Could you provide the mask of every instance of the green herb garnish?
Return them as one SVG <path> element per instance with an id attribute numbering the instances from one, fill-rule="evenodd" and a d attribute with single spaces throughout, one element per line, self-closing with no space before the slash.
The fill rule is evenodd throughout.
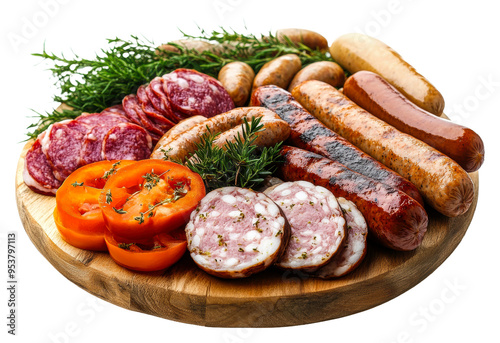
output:
<path id="1" fill-rule="evenodd" d="M 266 176 L 270 175 L 275 171 L 277 163 L 281 161 L 280 150 L 282 144 L 279 143 L 272 147 L 260 149 L 253 144 L 256 138 L 256 134 L 264 129 L 262 124 L 260 124 L 261 118 L 254 117 L 249 124 L 245 119 L 241 136 L 239 133 L 234 142 L 226 141 L 223 147 L 214 146 L 213 143 L 217 136 L 209 132 L 201 137 L 201 142 L 197 144 L 196 157 L 195 162 L 191 158 L 185 163 L 191 170 L 201 175 L 203 179 L 208 192 L 215 189 L 226 186 L 235 186 L 247 188 L 254 188 L 260 184 Z"/>

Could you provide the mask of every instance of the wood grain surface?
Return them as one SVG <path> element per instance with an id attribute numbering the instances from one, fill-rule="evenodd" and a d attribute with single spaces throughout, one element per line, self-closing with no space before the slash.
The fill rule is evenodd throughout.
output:
<path id="1" fill-rule="evenodd" d="M 16 196 L 19 213 L 25 229 L 32 242 L 45 258 L 62 274 L 71 281 L 93 295 L 124 308 L 176 321 L 206 326 L 229 327 L 270 327 L 300 325 L 342 317 L 372 308 L 398 296 L 419 283 L 441 265 L 461 241 L 472 219 L 477 204 L 478 176 L 477 172 L 470 174 L 475 186 L 475 196 L 473 204 L 463 216 L 447 218 L 428 207 L 429 227 L 421 246 L 413 252 L 397 252 L 369 243 L 367 256 L 358 269 L 343 278 L 331 280 L 314 279 L 300 273 L 287 272 L 272 268 L 246 279 L 236 280 L 223 280 L 209 275 L 197 268 L 187 252 L 179 262 L 166 271 L 145 273 L 133 272 L 116 265 L 107 253 L 90 252 L 72 247 L 63 240 L 55 226 L 52 215 L 55 205 L 55 198 L 34 193 L 23 183 L 22 174 L 25 154 L 31 143 L 27 143 L 17 165 L 16 184 Z"/>

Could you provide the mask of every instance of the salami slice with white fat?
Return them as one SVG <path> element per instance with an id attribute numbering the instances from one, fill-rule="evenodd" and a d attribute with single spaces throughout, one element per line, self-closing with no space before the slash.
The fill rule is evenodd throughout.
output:
<path id="1" fill-rule="evenodd" d="M 246 277 L 263 270 L 274 263 L 282 254 L 288 241 L 290 230 L 286 219 L 279 207 L 265 194 L 242 188 L 234 187 L 226 187 L 212 191 L 202 199 L 197 209 L 191 213 L 190 220 L 185 228 L 189 251 L 192 258 L 197 265 L 208 273 L 222 278 L 237 278 Z"/>
<path id="2" fill-rule="evenodd" d="M 218 80 L 208 75 L 189 69 L 178 69 L 163 76 L 164 82 L 164 88 L 166 92 L 173 109 L 186 114 L 189 116 L 196 115 L 202 115 L 206 117 L 210 117 L 230 110 L 234 108 L 234 104 L 229 94 Z"/>
<path id="3" fill-rule="evenodd" d="M 51 125 L 47 130 L 45 134 L 40 141 L 42 150 L 46 157 L 48 162 L 52 169 L 54 175 L 59 181 L 63 181 L 76 169 L 83 165 L 80 155 L 83 142 L 89 129 L 89 125 L 76 120 L 65 120 Z"/>
<path id="4" fill-rule="evenodd" d="M 339 197 L 337 200 L 341 206 L 347 223 L 348 231 L 346 242 L 345 242 L 341 252 L 337 255 L 327 264 L 315 272 L 315 276 L 322 278 L 334 278 L 343 276 L 354 270 L 362 261 L 366 255 L 367 247 L 367 225 L 363 216 L 354 203 L 343 198 Z"/>
<path id="5" fill-rule="evenodd" d="M 329 262 L 341 248 L 346 235 L 346 229 L 345 220 L 341 208 L 334 195 L 324 187 L 316 186 L 309 182 L 302 181 L 286 182 L 267 189 L 265 193 L 279 205 L 285 214 L 291 226 L 291 238 L 284 255 L 278 260 L 277 265 L 282 268 L 291 269 L 299 269 L 307 271 L 313 271 Z"/>
<path id="6" fill-rule="evenodd" d="M 122 123 L 128 123 L 129 121 L 126 117 L 114 111 L 107 110 L 100 113 L 85 113 L 76 118 L 75 120 L 89 125 L 89 129 L 84 138 L 81 150 L 81 159 L 83 164 L 93 163 L 102 160 L 101 149 L 102 151 L 102 143 L 105 136 L 110 129 L 116 125 Z"/>
<path id="7" fill-rule="evenodd" d="M 147 159 L 151 153 L 152 145 L 152 140 L 148 132 L 142 127 L 132 123 L 121 123 L 111 128 L 107 133 L 103 140 L 102 147 L 102 159 L 107 160 L 138 160 Z"/>
<path id="8" fill-rule="evenodd" d="M 23 175 L 23 179 L 26 185 L 32 190 L 38 193 L 46 195 L 54 195 L 61 184 L 61 181 L 57 180 L 54 175 L 45 155 L 42 150 L 40 140 L 44 137 L 45 133 L 44 131 L 33 144 L 26 154 Z"/>
<path id="9" fill-rule="evenodd" d="M 107 113 L 111 113 L 118 114 L 124 116 L 126 116 L 126 114 L 123 108 L 122 104 L 119 104 L 108 107 L 101 112 L 102 114 Z"/>

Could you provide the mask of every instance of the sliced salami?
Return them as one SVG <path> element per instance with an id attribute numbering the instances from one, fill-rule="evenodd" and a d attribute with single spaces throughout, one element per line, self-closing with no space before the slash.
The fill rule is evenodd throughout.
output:
<path id="1" fill-rule="evenodd" d="M 122 123 L 115 126 L 109 130 L 103 140 L 102 147 L 102 159 L 109 160 L 140 160 L 148 158 L 151 153 L 152 145 L 152 140 L 148 132 L 142 127 L 132 123 Z"/>
<path id="2" fill-rule="evenodd" d="M 147 93 L 152 102 L 155 107 L 160 106 L 164 112 L 164 116 L 173 122 L 176 123 L 181 120 L 182 120 L 183 116 L 180 116 L 175 113 L 174 112 L 165 91 L 164 83 L 164 79 L 157 77 L 151 81 L 149 85 L 146 90 Z"/>
<path id="3" fill-rule="evenodd" d="M 132 94 L 125 96 L 123 100 L 122 99 L 122 104 L 126 117 L 133 123 L 138 125 L 142 125 L 141 120 L 137 112 L 138 104 L 136 95 Z"/>
<path id="4" fill-rule="evenodd" d="M 345 220 L 341 208 L 334 195 L 327 189 L 305 181 L 284 182 L 268 189 L 264 192 L 279 205 L 285 214 L 291 226 L 291 238 L 285 253 L 277 262 L 278 267 L 289 269 L 301 269 L 309 272 L 313 271 L 329 262 L 341 248 L 346 235 Z"/>
<path id="5" fill-rule="evenodd" d="M 137 92 L 137 97 L 140 105 L 142 109 L 147 116 L 151 125 L 159 130 L 163 134 L 171 128 L 175 124 L 165 117 L 162 112 L 158 111 L 153 105 L 151 101 L 147 95 L 146 90 L 147 87 L 142 85 L 139 88 Z"/>
<path id="6" fill-rule="evenodd" d="M 44 138 L 45 133 L 44 131 L 26 153 L 25 162 L 23 173 L 23 179 L 26 185 L 32 190 L 38 193 L 46 195 L 54 195 L 61 184 L 61 181 L 57 180 L 54 175 L 45 155 L 42 150 L 40 139 Z"/>
<path id="7" fill-rule="evenodd" d="M 189 69 L 178 69 L 168 74 L 163 76 L 165 89 L 168 98 L 172 108 L 189 116 L 196 115 L 202 115 L 206 117 L 210 117 L 230 110 L 234 108 L 234 104 L 229 94 L 218 80 L 205 74 Z"/>
<path id="8" fill-rule="evenodd" d="M 118 114 L 119 115 L 126 116 L 126 114 L 121 103 L 116 105 L 112 106 L 105 109 L 101 112 L 101 114 L 110 113 Z"/>
<path id="9" fill-rule="evenodd" d="M 265 194 L 246 189 L 235 187 L 227 187 L 214 190 L 204 197 L 196 210 L 191 213 L 190 220 L 185 228 L 189 251 L 193 260 L 200 268 L 213 275 L 225 278 L 237 278 L 246 277 L 263 270 L 274 263 L 280 256 L 286 247 L 289 236 L 289 227 L 285 217 L 279 207 Z"/>
<path id="10" fill-rule="evenodd" d="M 40 140 L 43 153 L 44 153 L 56 179 L 63 182 L 74 170 L 83 165 L 81 158 L 81 149 L 86 135 L 89 130 L 89 126 L 76 120 L 65 120 L 51 125 L 47 130 L 43 138 Z"/>
<path id="11" fill-rule="evenodd" d="M 354 270 L 362 261 L 366 255 L 367 247 L 367 225 L 363 216 L 354 203 L 343 198 L 339 197 L 338 200 L 343 212 L 347 223 L 348 231 L 346 242 L 345 242 L 341 252 L 337 255 L 327 264 L 316 271 L 315 276 L 322 278 L 334 278 L 343 276 Z"/>

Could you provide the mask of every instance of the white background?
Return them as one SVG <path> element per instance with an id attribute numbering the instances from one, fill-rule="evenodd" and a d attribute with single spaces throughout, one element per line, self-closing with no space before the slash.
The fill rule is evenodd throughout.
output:
<path id="1" fill-rule="evenodd" d="M 3 2 L 0 9 L 1 37 L 1 92 L 1 176 L 3 193 L 0 244 L 0 335 L 3 342 L 46 342 L 157 341 L 165 342 L 180 338 L 184 342 L 264 342 L 269 341 L 306 342 L 318 339 L 329 342 L 441 342 L 500 341 L 498 330 L 500 299 L 498 287 L 499 234 L 497 201 L 498 182 L 494 180 L 498 169 L 498 126 L 500 86 L 499 13 L 487 0 L 465 1 L 390 0 L 364 1 L 251 1 L 247 0 L 165 1 L 25 0 Z M 442 92 L 446 100 L 445 112 L 454 120 L 470 127 L 482 136 L 486 147 L 486 161 L 480 171 L 479 203 L 472 224 L 458 248 L 433 274 L 408 292 L 378 307 L 344 318 L 308 325 L 285 328 L 245 329 L 208 328 L 174 322 L 126 310 L 97 299 L 70 282 L 55 270 L 36 249 L 25 233 L 17 213 L 14 185 L 15 169 L 28 125 L 33 122 L 31 109 L 41 112 L 49 111 L 58 105 L 51 101 L 57 90 L 46 65 L 29 54 L 41 51 L 44 43 L 48 51 L 90 57 L 106 44 L 105 38 L 141 35 L 159 43 L 180 38 L 179 29 L 192 34 L 198 33 L 197 26 L 210 30 L 222 27 L 259 34 L 287 27 L 302 27 L 320 32 L 331 42 L 339 35 L 353 31 L 362 31 L 382 40 L 395 49 Z M 16 231 L 18 238 L 18 325 L 16 338 L 7 334 L 6 231 Z"/>

